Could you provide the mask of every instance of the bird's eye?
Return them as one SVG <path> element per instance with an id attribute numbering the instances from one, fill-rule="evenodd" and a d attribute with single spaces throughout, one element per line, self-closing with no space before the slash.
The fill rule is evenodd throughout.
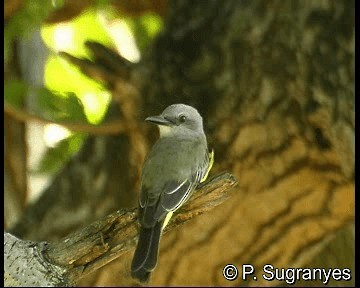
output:
<path id="1" fill-rule="evenodd" d="M 187 117 L 184 115 L 179 115 L 179 120 L 182 124 L 183 123 L 186 121 Z"/>

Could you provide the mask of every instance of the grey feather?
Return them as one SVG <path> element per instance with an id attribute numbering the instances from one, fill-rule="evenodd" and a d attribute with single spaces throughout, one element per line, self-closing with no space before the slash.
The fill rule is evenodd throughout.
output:
<path id="1" fill-rule="evenodd" d="M 150 273 L 156 265 L 162 225 L 167 214 L 177 209 L 185 203 L 208 170 L 209 160 L 206 137 L 203 131 L 203 125 L 201 116 L 195 108 L 182 104 L 175 104 L 165 109 L 161 115 L 148 117 L 147 120 L 165 128 L 160 130 L 160 138 L 155 144 L 148 155 L 143 167 L 141 181 L 141 189 L 139 201 L 139 213 L 140 233 L 138 245 L 132 263 L 132 276 L 144 282 L 150 277 Z"/>

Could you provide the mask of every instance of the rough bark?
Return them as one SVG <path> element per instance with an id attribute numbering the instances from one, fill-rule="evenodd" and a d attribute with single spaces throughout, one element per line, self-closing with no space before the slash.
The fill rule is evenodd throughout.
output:
<path id="1" fill-rule="evenodd" d="M 210 217 L 203 216 L 165 237 L 160 252 L 160 262 L 153 276 L 151 285 L 279 285 L 279 283 L 260 280 L 256 282 L 242 282 L 240 277 L 231 284 L 222 277 L 222 268 L 229 263 L 237 265 L 251 263 L 259 270 L 266 262 L 278 267 L 306 267 L 337 233 L 341 228 L 354 221 L 354 49 L 354 15 L 353 2 L 270 1 L 212 1 L 204 5 L 198 2 L 173 1 L 164 33 L 154 43 L 140 78 L 144 112 L 148 115 L 156 113 L 170 103 L 183 102 L 197 106 L 206 120 L 207 131 L 216 152 L 216 169 L 230 169 L 239 179 L 238 192 L 232 201 L 217 209 Z M 110 285 L 120 278 L 105 271 L 88 283 Z M 350 254 L 345 265 L 351 266 L 354 256 Z M 121 272 L 129 265 L 131 254 L 128 262 L 118 268 Z M 338 285 L 351 285 L 354 283 L 342 281 Z M 116 268 L 114 263 L 109 271 Z"/>
<path id="2" fill-rule="evenodd" d="M 161 245 L 159 263 L 153 275 L 150 285 L 255 285 L 268 286 L 281 284 L 263 280 L 243 282 L 241 276 L 234 282 L 227 282 L 222 275 L 222 268 L 229 263 L 237 265 L 251 263 L 259 272 L 265 263 L 279 267 L 307 267 L 327 249 L 331 238 L 337 239 L 344 227 L 352 227 L 354 219 L 354 1 L 231 1 L 171 1 L 164 31 L 155 41 L 140 65 L 134 67 L 128 79 L 119 76 L 111 69 L 106 70 L 113 76 L 110 85 L 124 120 L 136 123 L 133 130 L 120 136 L 91 137 L 82 151 L 57 178 L 36 206 L 30 207 L 27 216 L 17 228 L 17 232 L 27 237 L 41 237 L 48 238 L 68 233 L 70 229 L 121 205 L 134 205 L 135 193 L 140 165 L 147 148 L 145 139 L 155 140 L 157 134 L 142 130 L 138 121 L 146 116 L 158 113 L 168 104 L 179 102 L 195 105 L 203 116 L 210 145 L 214 148 L 216 159 L 213 172 L 228 170 L 238 178 L 239 184 L 231 201 L 165 235 Z M 132 252 L 86 278 L 81 285 L 130 285 L 129 270 Z M 351 267 L 355 256 L 349 251 L 341 262 L 344 267 Z M 347 233 L 343 241 L 353 243 L 353 233 Z M 32 232 L 30 226 L 35 223 L 39 224 L 39 232 Z M 63 232 L 57 224 L 71 222 Z M 337 285 L 353 285 L 353 282 L 341 281 Z M 336 245 L 330 250 L 335 254 L 339 253 Z M 326 266 L 325 257 L 318 266 Z M 139 148 L 141 138 L 145 144 Z"/>
<path id="3" fill-rule="evenodd" d="M 35 243 L 31 241 L 27 241 L 21 240 L 8 233 L 4 233 L 4 286 L 9 287 L 44 287 L 48 286 L 50 287 L 63 286 L 66 281 L 64 277 L 64 272 L 65 270 L 57 266 L 51 264 L 44 258 L 43 251 L 46 245 L 45 243 Z"/>
<path id="4" fill-rule="evenodd" d="M 123 254 L 135 248 L 138 224 L 137 219 L 137 208 L 128 210 L 122 209 L 67 236 L 60 241 L 50 243 L 44 242 L 36 242 L 20 240 L 8 233 L 4 233 L 4 280 L 6 286 L 68 286 L 76 284 L 81 278 L 118 258 Z M 232 189 L 237 183 L 235 178 L 230 173 L 222 173 L 199 186 L 191 199 L 177 212 L 164 230 L 165 233 L 201 214 L 208 211 L 221 204 L 230 197 Z"/>

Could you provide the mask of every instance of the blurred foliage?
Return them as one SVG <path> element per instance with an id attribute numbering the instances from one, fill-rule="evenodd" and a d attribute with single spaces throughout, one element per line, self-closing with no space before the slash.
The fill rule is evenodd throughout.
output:
<path id="1" fill-rule="evenodd" d="M 4 95 L 6 103 L 16 109 L 21 110 L 26 99 L 24 98 L 31 93 L 35 93 L 38 100 L 38 104 L 39 111 L 37 111 L 36 116 L 40 116 L 51 121 L 60 122 L 72 122 L 75 120 L 78 122 L 87 123 L 83 105 L 79 98 L 72 92 L 65 93 L 53 92 L 44 87 L 32 87 L 19 80 L 6 80 L 4 87 Z M 86 134 L 82 133 L 70 133 L 70 136 L 60 141 L 53 147 L 48 148 L 37 167 L 31 170 L 31 173 L 52 174 L 61 169 L 70 158 L 75 153 L 80 149 L 83 143 L 86 138 Z"/>
<path id="2" fill-rule="evenodd" d="M 48 148 L 37 167 L 30 172 L 40 174 L 51 174 L 55 173 L 64 167 L 65 163 L 68 162 L 75 152 L 76 152 L 80 149 L 83 143 L 86 138 L 86 135 L 79 133 L 75 133 L 60 141 L 53 147 Z"/>
<path id="3" fill-rule="evenodd" d="M 38 102 L 40 110 L 44 117 L 48 119 L 52 118 L 58 121 L 65 121 L 74 122 L 72 121 L 81 122 L 87 122 L 85 114 L 83 105 L 79 98 L 75 94 L 71 92 L 64 94 L 58 93 L 54 93 L 44 88 L 39 88 L 37 91 Z"/>
<path id="4" fill-rule="evenodd" d="M 152 39 L 160 32 L 162 27 L 163 27 L 163 23 L 162 18 L 157 15 L 151 13 L 136 17 L 127 17 L 124 19 L 127 25 L 128 25 L 134 36 L 138 47 L 142 54 L 148 46 Z"/>
<path id="5" fill-rule="evenodd" d="M 17 80 L 9 80 L 4 82 L 4 101 L 10 104 L 15 107 L 23 107 L 25 99 L 24 96 L 27 93 L 28 87 L 23 81 Z"/>
<path id="6" fill-rule="evenodd" d="M 112 33 L 106 25 L 119 20 L 126 24 L 141 54 L 161 29 L 163 24 L 161 17 L 148 13 L 141 16 L 132 17 L 118 14 L 109 4 L 109 0 L 99 0 L 94 2 L 92 7 L 88 9 L 70 21 L 53 24 L 46 24 L 45 19 L 54 10 L 62 8 L 64 1 L 47 1 L 33 0 L 24 2 L 23 8 L 16 13 L 5 26 L 4 49 L 5 65 L 10 61 L 15 41 L 20 41 L 29 35 L 36 28 L 40 28 L 42 38 L 50 52 L 44 68 L 44 87 L 35 87 L 26 83 L 17 77 L 13 79 L 7 79 L 4 84 L 4 99 L 6 103 L 17 109 L 23 109 L 27 94 L 36 95 L 31 99 L 37 99 L 36 111 L 32 111 L 28 113 L 56 122 L 82 123 L 95 125 L 101 123 L 105 115 L 112 96 L 102 84 L 98 83 L 81 73 L 79 69 L 58 56 L 56 52 L 65 51 L 77 57 L 91 58 L 92 56 L 84 45 L 85 41 L 92 40 L 115 49 L 116 41 L 127 41 L 124 37 L 120 38 L 116 33 Z M 86 138 L 86 134 L 73 132 L 66 138 L 56 143 L 53 147 L 49 147 L 37 167 L 32 169 L 33 173 L 47 173 L 52 174 L 61 169 L 74 153 L 78 151 Z"/>
<path id="7" fill-rule="evenodd" d="M 94 8 L 89 8 L 77 17 L 73 18 L 71 21 L 57 24 L 46 24 L 42 26 L 41 32 L 44 42 L 50 50 L 57 52 L 60 49 L 73 55 L 79 57 L 85 57 L 90 58 L 91 56 L 83 43 L 88 40 L 92 40 L 100 43 L 106 46 L 114 47 L 114 43 L 113 40 L 105 28 L 100 21 L 98 11 Z M 59 43 L 59 41 L 70 41 L 69 45 L 61 46 L 65 43 Z M 65 27 L 68 29 L 66 31 L 60 29 Z M 70 39 L 64 34 L 69 33 Z M 65 36 L 65 38 L 61 37 L 61 36 Z M 60 39 L 55 39 L 60 37 Z"/>
<path id="8" fill-rule="evenodd" d="M 62 93 L 70 91 L 74 93 L 84 104 L 85 115 L 90 123 L 96 124 L 100 123 L 104 116 L 110 100 L 110 95 L 102 85 L 82 74 L 78 68 L 57 56 L 53 54 L 49 56 L 45 67 L 44 78 L 45 85 L 51 89 Z M 51 51 L 56 52 L 60 50 L 67 52 L 77 57 L 83 57 L 90 58 L 89 52 L 84 45 L 85 41 L 90 40 L 94 40 L 106 46 L 114 47 L 114 44 L 110 36 L 99 20 L 97 12 L 94 8 L 91 8 L 69 22 L 58 24 L 43 26 L 41 32 L 44 42 Z"/>
<path id="9" fill-rule="evenodd" d="M 25 98 L 30 93 L 35 93 L 38 100 L 39 108 L 37 112 L 37 116 L 40 116 L 51 121 L 71 122 L 75 120 L 78 122 L 86 123 L 86 117 L 84 112 L 84 108 L 82 103 L 75 94 L 71 92 L 65 93 L 53 92 L 44 87 L 33 87 L 24 83 L 23 81 L 17 80 L 6 80 L 4 87 L 4 95 L 6 103 L 11 105 L 14 109 L 22 109 Z"/>
<path id="10" fill-rule="evenodd" d="M 57 56 L 50 56 L 45 66 L 44 77 L 45 85 L 55 91 L 62 93 L 69 93 L 66 91 L 72 91 L 84 105 L 84 111 L 88 122 L 94 124 L 100 123 L 105 115 L 111 96 L 109 92 L 100 84 L 94 81 L 83 74 L 82 74 L 78 68 Z"/>
<path id="11" fill-rule="evenodd" d="M 23 1 L 22 9 L 15 14 L 6 25 L 4 31 L 4 63 L 6 64 L 12 56 L 12 43 L 16 40 L 22 37 L 27 37 L 35 28 L 40 26 L 49 14 L 51 12 L 55 9 L 60 7 L 53 5 L 52 1 L 33 0 L 29 1 Z M 54 1 L 58 4 L 55 5 L 61 5 L 61 1 Z"/>

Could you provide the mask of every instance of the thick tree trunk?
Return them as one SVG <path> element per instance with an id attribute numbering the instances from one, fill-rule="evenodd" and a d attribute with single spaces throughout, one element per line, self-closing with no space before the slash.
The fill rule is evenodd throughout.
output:
<path id="1" fill-rule="evenodd" d="M 119 77 L 111 85 L 124 119 L 136 123 L 135 128 L 120 136 L 91 137 L 81 152 L 57 178 L 36 206 L 30 207 L 27 217 L 14 231 L 25 237 L 45 239 L 65 234 L 75 227 L 97 218 L 124 205 L 135 205 L 137 181 L 141 162 L 146 152 L 146 143 L 140 146 L 143 134 L 138 122 L 146 116 L 158 113 L 168 104 L 180 102 L 196 106 L 204 118 L 208 138 L 215 151 L 214 173 L 227 170 L 236 176 L 239 183 L 231 201 L 165 235 L 161 244 L 159 263 L 153 275 L 150 285 L 279 285 L 279 283 L 266 281 L 261 277 L 261 269 L 267 263 L 279 268 L 298 267 L 309 267 L 325 248 L 337 255 L 338 247 L 353 242 L 352 226 L 354 217 L 354 1 L 243 1 L 171 1 L 165 30 L 156 40 L 141 64 L 132 71 L 130 82 L 138 89 L 135 99 L 124 85 L 124 79 Z M 132 253 L 129 253 L 83 281 L 82 285 L 128 285 L 133 283 L 129 276 L 129 269 Z M 227 282 L 222 275 L 223 266 L 230 263 L 235 265 L 252 264 L 257 272 L 257 280 L 241 281 L 241 273 L 235 282 Z M 354 257 L 350 244 L 347 257 L 335 265 L 352 268 Z M 155 130 L 151 130 L 150 142 L 156 139 Z M 328 263 L 319 261 L 317 267 L 328 267 Z M 339 244 L 330 246 L 331 239 L 345 239 L 334 241 Z M 350 285 L 354 282 L 341 281 L 340 285 Z M 40 230 L 32 232 L 35 222 Z"/>

